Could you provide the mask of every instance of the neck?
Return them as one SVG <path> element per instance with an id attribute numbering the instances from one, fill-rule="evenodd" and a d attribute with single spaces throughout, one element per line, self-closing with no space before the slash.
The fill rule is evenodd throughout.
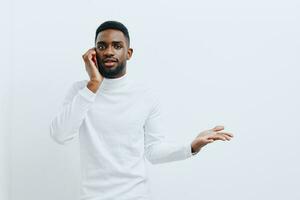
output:
<path id="1" fill-rule="evenodd" d="M 119 78 L 125 75 L 126 73 L 126 68 L 124 68 L 124 70 L 120 73 L 114 77 L 107 77 L 108 79 L 112 79 Z"/>
<path id="2" fill-rule="evenodd" d="M 127 73 L 126 73 L 122 75 L 114 78 L 105 78 L 105 76 L 102 82 L 100 87 L 104 90 L 112 90 L 120 88 L 128 84 L 128 77 Z"/>

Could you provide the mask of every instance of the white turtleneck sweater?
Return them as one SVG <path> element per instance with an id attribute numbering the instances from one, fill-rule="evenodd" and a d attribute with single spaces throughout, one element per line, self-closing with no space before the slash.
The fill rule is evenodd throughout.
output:
<path id="1" fill-rule="evenodd" d="M 50 126 L 50 135 L 58 144 L 66 144 L 79 134 L 81 169 L 81 200 L 150 200 L 147 172 L 145 166 L 146 159 L 153 164 L 168 162 L 186 159 L 192 156 L 190 143 L 184 144 L 178 144 L 165 140 L 161 118 L 160 108 L 157 97 L 146 87 L 140 85 L 129 79 L 127 74 L 119 78 L 111 79 L 104 79 L 96 93 L 94 93 L 87 88 L 87 80 L 75 82 L 67 94 L 61 108 L 60 112 L 53 119 Z"/>

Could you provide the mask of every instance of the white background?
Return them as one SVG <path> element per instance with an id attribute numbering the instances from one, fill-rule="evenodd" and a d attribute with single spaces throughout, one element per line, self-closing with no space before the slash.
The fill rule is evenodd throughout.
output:
<path id="1" fill-rule="evenodd" d="M 0 200 L 71 200 L 78 199 L 80 170 L 79 162 L 78 139 L 66 146 L 57 145 L 49 136 L 49 123 L 57 112 L 68 89 L 74 81 L 88 79 L 81 56 L 85 51 L 94 45 L 94 33 L 99 24 L 107 20 L 119 20 L 128 27 L 134 51 L 133 57 L 128 63 L 128 72 L 131 77 L 147 82 L 160 94 L 165 118 L 166 136 L 172 140 L 186 142 L 191 141 L 201 131 L 212 128 L 216 125 L 224 125 L 226 130 L 234 134 L 235 138 L 229 142 L 216 142 L 206 147 L 197 156 L 184 161 L 148 166 L 152 193 L 154 200 L 168 199 L 177 200 L 189 199 L 222 200 L 284 199 L 293 200 L 300 199 L 299 123 L 300 101 L 299 87 L 300 63 L 299 55 L 300 51 L 300 2 L 293 0 L 211 1 L 108 1 L 87 0 L 83 1 L 38 1 L 6 0 L 1 7 L 1 60 L 0 81 L 1 85 L 0 140 Z"/>

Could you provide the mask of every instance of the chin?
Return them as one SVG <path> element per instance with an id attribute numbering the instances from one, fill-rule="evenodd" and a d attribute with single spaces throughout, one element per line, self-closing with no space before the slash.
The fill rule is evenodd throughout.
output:
<path id="1" fill-rule="evenodd" d="M 108 67 L 104 66 L 104 67 L 106 70 L 107 71 L 111 71 L 116 69 L 117 68 L 117 64 L 116 66 Z"/>

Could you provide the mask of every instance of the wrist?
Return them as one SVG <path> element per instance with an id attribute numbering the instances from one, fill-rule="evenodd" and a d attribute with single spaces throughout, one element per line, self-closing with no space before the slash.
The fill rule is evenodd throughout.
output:
<path id="1" fill-rule="evenodd" d="M 201 148 L 196 149 L 196 148 L 193 147 L 193 145 L 191 145 L 191 151 L 192 155 L 194 155 L 198 153 L 201 149 Z"/>
<path id="2" fill-rule="evenodd" d="M 87 85 L 88 89 L 89 89 L 93 92 L 96 93 L 100 86 L 101 82 L 101 81 L 94 80 L 90 80 Z"/>
<path id="3" fill-rule="evenodd" d="M 94 84 L 99 84 L 104 80 L 100 78 L 101 79 L 97 78 L 90 78 L 89 82 L 93 83 Z"/>

